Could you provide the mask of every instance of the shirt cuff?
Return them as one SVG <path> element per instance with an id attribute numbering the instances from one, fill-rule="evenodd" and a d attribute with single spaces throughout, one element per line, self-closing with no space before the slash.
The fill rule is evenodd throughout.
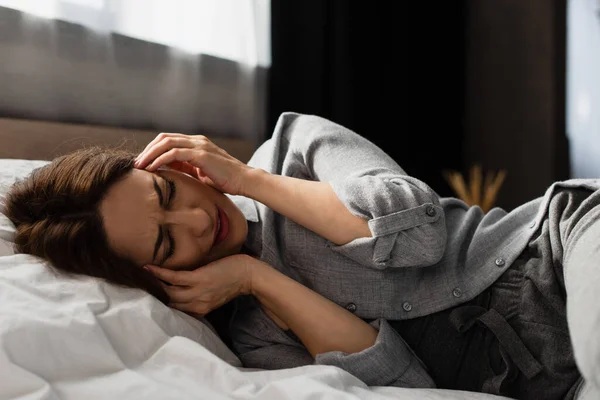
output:
<path id="1" fill-rule="evenodd" d="M 397 332 L 383 319 L 378 319 L 370 324 L 379 331 L 374 345 L 360 352 L 351 354 L 338 351 L 318 354 L 315 359 L 315 363 L 319 365 L 329 365 L 336 366 L 350 373 L 360 379 L 369 386 L 395 386 L 419 388 L 434 388 L 435 384 L 427 372 L 425 367 Z"/>
<path id="2" fill-rule="evenodd" d="M 447 238 L 444 210 L 440 205 L 436 194 L 414 178 L 406 177 L 385 178 L 376 176 L 364 176 L 329 182 L 335 194 L 351 213 L 366 219 L 372 236 L 355 239 L 345 244 L 339 245 L 328 241 L 327 246 L 336 252 L 355 261 L 364 266 L 376 269 L 385 269 L 389 267 L 426 267 L 438 263 L 444 255 Z"/>

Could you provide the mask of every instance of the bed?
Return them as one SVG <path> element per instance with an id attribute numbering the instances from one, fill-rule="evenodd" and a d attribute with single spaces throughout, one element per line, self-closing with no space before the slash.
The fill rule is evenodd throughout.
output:
<path id="1" fill-rule="evenodd" d="M 274 371 L 268 371 L 243 368 L 239 360 L 218 337 L 208 322 L 167 307 L 141 290 L 123 288 L 89 277 L 63 275 L 52 272 L 42 260 L 32 256 L 13 253 L 12 242 L 14 226 L 0 213 L 0 399 L 161 399 L 264 399 L 273 400 L 296 399 L 419 399 L 439 400 L 462 399 L 497 399 L 501 397 L 457 391 L 369 387 L 347 372 L 332 366 L 310 366 Z M 0 120 L 0 142 L 12 145 L 0 148 L 0 205 L 8 187 L 17 179 L 24 177 L 57 153 L 57 147 L 63 153 L 91 137 L 98 138 L 98 130 L 81 135 L 81 128 L 65 125 L 23 121 Z M 237 142 L 222 142 L 222 147 L 241 159 L 247 160 L 253 149 L 251 144 L 244 145 Z M 139 142 L 146 143 L 155 133 L 136 132 Z M 55 131 L 66 146 L 58 146 L 47 132 Z M 112 131 L 115 138 L 132 132 Z M 68 134 L 77 139 L 68 142 Z"/>

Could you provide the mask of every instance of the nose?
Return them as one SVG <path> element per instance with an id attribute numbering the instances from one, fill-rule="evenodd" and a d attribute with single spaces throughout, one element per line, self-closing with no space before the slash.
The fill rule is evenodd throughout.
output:
<path id="1" fill-rule="evenodd" d="M 193 235 L 199 237 L 208 235 L 209 236 L 213 233 L 214 223 L 211 217 L 204 209 L 198 208 L 190 208 L 188 209 L 184 209 L 167 211 L 165 215 L 165 223 L 169 225 L 173 225 L 187 228 L 191 233 Z"/>

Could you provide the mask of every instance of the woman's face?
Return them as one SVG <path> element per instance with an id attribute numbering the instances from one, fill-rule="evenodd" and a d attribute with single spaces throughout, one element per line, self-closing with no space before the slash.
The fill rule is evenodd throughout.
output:
<path id="1" fill-rule="evenodd" d="M 192 269 L 224 257 L 239 253 L 247 235 L 247 223 L 244 215 L 238 207 L 224 194 L 186 174 L 171 170 L 160 170 L 155 173 L 135 169 L 124 178 L 110 188 L 100 206 L 100 210 L 109 244 L 117 254 L 128 259 L 141 266 L 148 264 L 160 265 L 173 270 Z M 227 215 L 229 222 L 229 232 L 223 240 L 213 245 L 218 218 L 218 208 Z"/>

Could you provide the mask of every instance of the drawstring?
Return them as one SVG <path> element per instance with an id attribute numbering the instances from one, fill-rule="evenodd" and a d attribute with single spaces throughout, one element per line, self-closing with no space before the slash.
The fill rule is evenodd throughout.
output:
<path id="1" fill-rule="evenodd" d="M 457 331 L 463 333 L 467 331 L 477 322 L 481 323 L 490 330 L 497 339 L 501 346 L 500 351 L 507 367 L 503 374 L 495 377 L 490 381 L 486 381 L 482 389 L 486 392 L 499 394 L 501 384 L 508 374 L 509 358 L 529 380 L 531 379 L 542 371 L 542 367 L 526 347 L 515 331 L 501 315 L 495 309 L 489 309 L 479 306 L 463 306 L 455 309 L 451 312 L 449 318 L 450 322 Z"/>

